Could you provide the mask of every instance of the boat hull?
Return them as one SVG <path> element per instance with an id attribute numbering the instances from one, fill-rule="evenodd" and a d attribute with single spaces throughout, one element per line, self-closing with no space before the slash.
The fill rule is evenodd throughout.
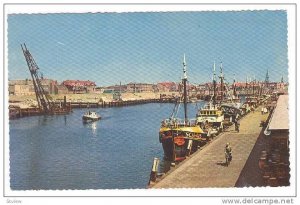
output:
<path id="1" fill-rule="evenodd" d="M 228 104 L 224 105 L 221 105 L 221 108 L 224 114 L 225 119 L 226 118 L 231 118 L 229 117 L 233 118 L 233 121 L 236 117 L 237 118 L 242 115 L 241 110 L 241 109 L 236 106 Z"/>
<path id="2" fill-rule="evenodd" d="M 195 140 L 180 136 L 173 137 L 171 136 L 167 136 L 162 138 L 161 138 L 160 142 L 161 141 L 164 153 L 165 160 L 174 162 L 178 162 L 183 160 L 188 156 L 196 151 L 201 145 L 201 141 L 203 140 L 199 139 Z"/>
<path id="3" fill-rule="evenodd" d="M 82 120 L 86 122 L 93 121 L 97 121 L 101 119 L 101 117 L 96 117 L 92 118 L 90 117 L 84 116 L 83 115 Z"/>

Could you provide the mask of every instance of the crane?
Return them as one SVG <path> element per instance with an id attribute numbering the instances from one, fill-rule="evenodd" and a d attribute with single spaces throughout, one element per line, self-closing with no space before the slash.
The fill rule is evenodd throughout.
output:
<path id="1" fill-rule="evenodd" d="M 65 95 L 65 100 L 64 107 L 59 107 L 55 105 L 55 104 L 46 93 L 42 85 L 39 75 L 39 68 L 35 61 L 33 57 L 27 48 L 25 43 L 22 45 L 21 43 L 21 47 L 27 63 L 32 79 L 34 87 L 36 97 L 38 104 L 39 109 L 41 113 L 46 114 L 66 114 L 72 111 L 71 110 L 70 104 L 68 108 L 66 105 L 66 97 Z"/>

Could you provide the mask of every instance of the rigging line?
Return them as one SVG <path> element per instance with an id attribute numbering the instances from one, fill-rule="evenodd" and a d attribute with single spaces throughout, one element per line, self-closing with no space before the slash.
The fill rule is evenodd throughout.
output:
<path id="1" fill-rule="evenodd" d="M 179 101 L 177 108 L 175 116 L 178 116 L 178 111 L 179 113 L 181 103 Z"/>
<path id="2" fill-rule="evenodd" d="M 172 119 L 173 119 L 175 115 L 175 113 L 178 111 L 176 111 L 178 108 L 178 103 L 179 103 L 177 98 L 175 98 L 175 107 L 174 105 L 172 113 L 170 117 Z"/>

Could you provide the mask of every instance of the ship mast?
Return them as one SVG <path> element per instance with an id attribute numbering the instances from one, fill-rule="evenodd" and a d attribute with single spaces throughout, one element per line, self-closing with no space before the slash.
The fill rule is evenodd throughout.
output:
<path id="1" fill-rule="evenodd" d="M 216 103 L 216 78 L 215 67 L 215 63 L 214 61 L 213 72 L 213 87 L 214 91 L 213 96 L 213 104 L 215 107 Z"/>
<path id="2" fill-rule="evenodd" d="M 253 85 L 252 89 L 253 93 L 253 97 L 255 94 L 255 88 L 256 80 L 254 75 L 252 85 Z"/>
<path id="3" fill-rule="evenodd" d="M 233 94 L 236 98 L 237 95 L 236 94 L 236 85 L 235 81 L 236 83 L 235 78 L 235 74 L 234 74 L 233 87 Z"/>
<path id="4" fill-rule="evenodd" d="M 224 85 L 224 81 L 223 70 L 223 66 L 221 61 L 220 66 L 220 77 L 219 77 L 221 81 L 221 91 L 220 89 L 221 93 L 221 101 L 223 101 L 223 100 L 224 92 L 223 94 L 224 90 L 223 92 Z"/>
<path id="5" fill-rule="evenodd" d="M 184 96 L 183 94 L 184 100 L 183 98 L 184 102 L 184 114 L 185 122 L 186 124 L 188 120 L 187 113 L 187 75 L 186 64 L 185 55 L 184 53 L 183 66 L 183 76 L 182 80 L 184 89 L 184 94 L 183 92 Z"/>

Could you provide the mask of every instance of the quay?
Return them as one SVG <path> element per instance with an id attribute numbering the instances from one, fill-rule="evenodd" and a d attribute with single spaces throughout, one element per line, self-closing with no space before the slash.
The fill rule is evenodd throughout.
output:
<path id="1" fill-rule="evenodd" d="M 116 101 L 105 101 L 99 102 L 79 101 L 73 102 L 75 101 L 68 102 L 64 99 L 55 101 L 53 102 L 56 106 L 61 107 L 66 107 L 70 109 L 77 108 L 101 108 L 120 107 L 138 105 L 142 104 L 153 103 L 172 103 L 174 99 L 156 98 L 150 98 L 146 99 L 136 99 L 132 100 Z M 10 119 L 12 119 L 29 116 L 43 115 L 44 114 L 39 108 L 35 107 L 29 107 L 23 108 L 16 106 L 11 106 L 9 109 L 9 115 Z"/>
<path id="2" fill-rule="evenodd" d="M 250 113 L 241 119 L 240 124 L 240 132 L 238 133 L 234 130 L 234 126 L 229 128 L 208 144 L 175 167 L 168 172 L 154 183 L 150 184 L 148 188 L 193 188 L 224 187 L 247 186 L 247 179 L 240 179 L 240 176 L 246 176 L 244 168 L 246 164 L 249 164 L 249 159 L 255 167 L 251 167 L 251 173 L 253 169 L 252 179 L 260 181 L 256 185 L 264 186 L 259 168 L 259 152 L 254 158 L 252 155 L 261 150 L 267 149 L 265 143 L 259 146 L 255 146 L 256 142 L 261 140 L 263 134 L 264 128 L 260 126 L 261 118 L 267 118 L 269 114 L 262 115 L 260 111 L 261 107 L 260 105 L 255 111 Z M 227 142 L 229 142 L 232 148 L 233 157 L 232 161 L 228 167 L 225 164 L 224 149 Z M 253 150 L 254 146 L 256 150 Z"/>
<path id="3" fill-rule="evenodd" d="M 161 100 L 159 99 L 140 99 L 136 100 L 118 101 L 114 101 L 90 102 L 68 102 L 71 108 L 99 108 L 114 107 L 118 107 L 135 105 L 142 104 L 150 103 L 154 103 L 161 102 Z M 55 104 L 59 105 L 61 103 L 59 102 L 55 102 Z"/>

